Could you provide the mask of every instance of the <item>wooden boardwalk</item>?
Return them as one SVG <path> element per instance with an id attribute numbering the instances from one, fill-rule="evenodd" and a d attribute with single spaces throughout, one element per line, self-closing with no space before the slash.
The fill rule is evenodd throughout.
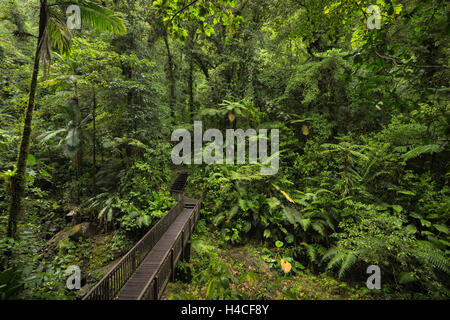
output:
<path id="1" fill-rule="evenodd" d="M 118 297 L 119 300 L 136 300 L 140 299 L 140 295 L 144 290 L 150 279 L 154 279 L 162 261 L 166 260 L 167 256 L 171 255 L 171 250 L 176 244 L 177 239 L 181 239 L 183 230 L 185 225 L 189 224 L 193 217 L 193 210 L 196 200 L 187 198 L 185 204 L 185 208 L 178 217 L 172 224 L 167 231 L 156 244 L 141 264 L 133 275 L 119 292 Z M 175 263 L 183 254 L 181 251 L 178 255 L 173 257 Z M 190 207 L 186 207 L 189 203 L 193 205 Z M 171 269 L 171 273 L 175 272 Z M 163 279 L 167 281 L 169 279 Z"/>
<path id="2" fill-rule="evenodd" d="M 176 264 L 180 258 L 185 258 L 189 255 L 190 247 L 190 238 L 200 215 L 200 206 L 204 196 L 204 193 L 200 199 L 192 199 L 184 196 L 184 189 L 186 184 L 187 174 L 181 174 L 173 185 L 172 192 L 176 194 L 179 201 L 124 257 L 84 296 L 82 300 L 137 300 L 156 299 L 160 298 L 167 283 L 174 276 Z"/>

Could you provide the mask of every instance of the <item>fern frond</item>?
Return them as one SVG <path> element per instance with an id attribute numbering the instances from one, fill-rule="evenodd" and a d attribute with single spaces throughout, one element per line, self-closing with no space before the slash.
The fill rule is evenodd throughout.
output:
<path id="1" fill-rule="evenodd" d="M 311 224 L 311 220 L 306 218 L 304 219 L 300 219 L 300 223 L 304 231 L 306 232 L 308 228 Z"/>
<path id="2" fill-rule="evenodd" d="M 325 235 L 324 226 L 320 223 L 313 223 L 312 226 L 312 228 L 322 236 L 324 237 Z"/>
<path id="3" fill-rule="evenodd" d="M 302 242 L 301 245 L 303 245 L 305 247 L 308 257 L 309 257 L 311 262 L 315 262 L 316 260 L 317 255 L 316 254 L 316 249 L 315 247 L 304 242 Z"/>
<path id="4" fill-rule="evenodd" d="M 431 243 L 428 241 L 418 241 L 419 245 L 419 254 L 422 259 L 424 263 L 430 262 L 436 268 L 450 275 L 450 263 L 448 257 L 442 251 L 437 248 Z"/>
<path id="5" fill-rule="evenodd" d="M 407 160 L 418 157 L 419 156 L 423 154 L 431 154 L 440 152 L 443 150 L 442 146 L 435 144 L 429 144 L 431 145 L 420 146 L 415 148 L 411 150 L 402 156 L 406 160 Z"/>
<path id="6" fill-rule="evenodd" d="M 342 264 L 343 260 L 345 259 L 346 255 L 345 253 L 341 251 L 337 251 L 335 255 L 332 257 L 327 266 L 327 270 L 331 269 L 335 266 L 341 264 Z"/>
<path id="7" fill-rule="evenodd" d="M 342 277 L 347 270 L 352 266 L 354 265 L 357 259 L 355 255 L 351 252 L 350 252 L 346 254 L 345 258 L 342 262 L 338 275 L 339 275 L 339 278 L 343 278 Z"/>

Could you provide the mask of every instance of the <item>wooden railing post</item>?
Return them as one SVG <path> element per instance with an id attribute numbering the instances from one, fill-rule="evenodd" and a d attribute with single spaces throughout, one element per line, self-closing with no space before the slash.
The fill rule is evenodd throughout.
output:
<path id="1" fill-rule="evenodd" d="M 172 248 L 171 251 L 171 281 L 174 282 L 175 278 L 175 271 L 174 254 L 174 248 Z"/>
<path id="2" fill-rule="evenodd" d="M 154 279 L 155 283 L 154 294 L 154 300 L 158 300 L 158 277 L 157 275 Z"/>
<path id="3" fill-rule="evenodd" d="M 181 252 L 182 250 L 181 255 L 182 260 L 184 260 L 185 251 L 184 247 L 185 245 L 184 240 L 184 236 L 185 232 L 183 229 L 182 234 L 181 242 L 182 244 Z"/>

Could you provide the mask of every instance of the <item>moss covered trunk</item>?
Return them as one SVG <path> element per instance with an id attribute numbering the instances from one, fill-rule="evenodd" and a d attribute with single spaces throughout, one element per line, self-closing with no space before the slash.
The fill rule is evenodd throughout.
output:
<path id="1" fill-rule="evenodd" d="M 21 139 L 16 166 L 16 172 L 11 178 L 10 190 L 11 194 L 8 212 L 8 221 L 7 236 L 14 238 L 16 234 L 18 217 L 21 209 L 21 205 L 25 187 L 25 177 L 32 127 L 32 120 L 34 107 L 34 103 L 37 84 L 37 79 L 39 71 L 40 55 L 43 42 L 42 40 L 45 29 L 47 25 L 47 0 L 41 0 L 39 24 L 39 32 L 36 51 L 35 53 L 32 77 L 30 86 L 29 99 L 27 106 Z"/>

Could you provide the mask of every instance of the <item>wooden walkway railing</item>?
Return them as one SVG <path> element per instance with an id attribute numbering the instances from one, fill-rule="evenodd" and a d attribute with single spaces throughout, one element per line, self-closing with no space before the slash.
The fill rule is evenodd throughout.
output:
<path id="1" fill-rule="evenodd" d="M 175 267 L 178 260 L 186 257 L 186 245 L 190 238 L 196 224 L 200 216 L 201 200 L 187 199 L 185 210 L 187 215 L 186 223 L 172 234 L 169 235 L 169 244 L 170 250 L 166 251 L 163 256 L 160 263 L 147 281 L 144 287 L 137 296 L 137 300 L 156 300 L 160 298 L 171 276 L 173 277 L 175 273 Z"/>
<path id="2" fill-rule="evenodd" d="M 145 299 L 159 299 L 170 278 L 175 272 L 176 263 L 181 257 L 185 257 L 185 249 L 200 215 L 201 202 L 205 196 L 204 192 L 199 200 L 187 198 L 181 195 L 177 204 L 123 257 L 83 298 L 83 300 L 101 300 L 124 299 L 140 300 Z"/>

